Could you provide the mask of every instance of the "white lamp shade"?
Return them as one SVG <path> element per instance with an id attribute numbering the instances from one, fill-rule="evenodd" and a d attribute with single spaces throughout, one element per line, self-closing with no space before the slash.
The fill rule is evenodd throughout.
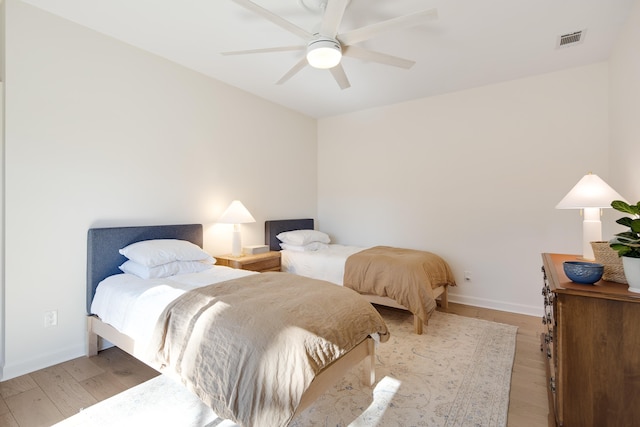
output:
<path id="1" fill-rule="evenodd" d="M 556 206 L 556 209 L 572 209 L 595 208 L 610 208 L 613 200 L 624 200 L 621 195 L 595 174 L 589 173 L 582 178 Z"/>
<path id="2" fill-rule="evenodd" d="M 238 200 L 234 200 L 224 212 L 220 218 L 219 218 L 218 222 L 222 223 L 233 224 L 251 223 L 255 222 L 255 220 L 250 213 L 242 203 Z"/>

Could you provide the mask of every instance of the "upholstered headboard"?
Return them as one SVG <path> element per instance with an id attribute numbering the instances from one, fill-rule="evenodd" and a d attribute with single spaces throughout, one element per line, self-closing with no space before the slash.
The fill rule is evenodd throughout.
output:
<path id="1" fill-rule="evenodd" d="M 155 239 L 179 239 L 189 241 L 202 247 L 203 243 L 203 226 L 199 224 L 186 224 L 184 225 L 169 225 L 101 228 L 93 228 L 88 230 L 87 247 L 87 290 L 86 295 L 87 313 L 91 315 L 91 304 L 97 287 L 100 281 L 111 275 L 122 273 L 118 267 L 127 259 L 119 253 L 119 249 L 139 241 Z"/>
<path id="2" fill-rule="evenodd" d="M 269 250 L 274 251 L 280 251 L 280 240 L 276 237 L 279 233 L 287 231 L 307 229 L 314 229 L 314 219 L 287 219 L 285 220 L 277 220 L 265 221 L 265 244 L 269 246 Z"/>

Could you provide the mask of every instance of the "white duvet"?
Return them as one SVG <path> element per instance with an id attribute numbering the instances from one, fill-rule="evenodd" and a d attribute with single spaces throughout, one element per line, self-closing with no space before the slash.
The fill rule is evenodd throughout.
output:
<path id="1" fill-rule="evenodd" d="M 330 244 L 328 248 L 315 251 L 297 252 L 299 251 L 281 250 L 281 265 L 282 271 L 331 282 L 338 285 L 343 285 L 344 271 L 347 258 L 351 255 L 367 248 L 365 247 L 353 246 L 334 244 Z"/>
<path id="2" fill-rule="evenodd" d="M 257 273 L 250 271 L 215 265 L 210 269 L 202 272 L 179 275 L 158 279 L 143 279 L 130 274 L 116 274 L 101 281 L 97 288 L 91 307 L 91 313 L 99 316 L 102 321 L 112 326 L 135 340 L 135 353 L 144 352 L 154 329 L 157 320 L 164 309 L 169 303 L 187 291 L 200 287 Z"/>

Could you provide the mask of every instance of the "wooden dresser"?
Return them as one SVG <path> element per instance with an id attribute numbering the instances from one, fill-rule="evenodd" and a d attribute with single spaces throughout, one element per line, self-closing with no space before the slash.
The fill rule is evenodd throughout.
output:
<path id="1" fill-rule="evenodd" d="M 543 253 L 544 286 L 542 293 L 544 297 L 545 311 L 542 322 L 548 327 L 542 337 L 542 348 L 547 357 L 547 376 L 549 388 L 550 419 L 555 418 L 556 425 L 567 427 L 640 426 L 640 294 L 628 292 L 628 285 L 611 282 L 600 281 L 593 285 L 582 285 L 570 281 L 564 273 L 562 263 L 568 260 L 575 260 L 580 256 Z"/>

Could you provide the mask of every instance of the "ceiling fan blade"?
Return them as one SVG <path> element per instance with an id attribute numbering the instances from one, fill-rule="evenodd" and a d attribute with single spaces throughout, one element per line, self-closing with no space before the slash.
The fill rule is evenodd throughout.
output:
<path id="1" fill-rule="evenodd" d="M 339 64 L 334 67 L 329 69 L 334 78 L 342 90 L 349 88 L 351 85 L 341 64 Z"/>
<path id="2" fill-rule="evenodd" d="M 325 12 L 323 16 L 320 30 L 320 34 L 334 38 L 338 32 L 339 26 L 343 18 L 344 13 L 349 0 L 328 0 Z"/>
<path id="3" fill-rule="evenodd" d="M 344 45 L 349 45 L 367 40 L 376 36 L 381 33 L 401 29 L 412 27 L 429 21 L 437 18 L 438 14 L 436 9 L 431 9 L 407 15 L 380 22 L 356 29 L 337 36 L 338 40 Z"/>
<path id="4" fill-rule="evenodd" d="M 306 40 L 311 39 L 314 35 L 290 22 L 249 0 L 232 0 L 233 2 L 259 15 L 284 29 Z"/>
<path id="5" fill-rule="evenodd" d="M 360 59 L 360 60 L 377 62 L 382 64 L 408 69 L 415 65 L 415 61 L 410 60 L 362 48 L 351 45 L 343 47 L 343 54 L 350 57 Z"/>
<path id="6" fill-rule="evenodd" d="M 221 52 L 221 55 L 229 56 L 230 55 L 239 55 L 261 53 L 279 52 L 303 50 L 307 47 L 299 45 L 297 46 L 286 46 L 266 48 L 254 49 L 249 50 L 233 51 Z"/>
<path id="7" fill-rule="evenodd" d="M 287 81 L 305 67 L 308 63 L 306 57 L 303 57 L 300 61 L 293 66 L 281 79 L 275 83 L 279 85 L 284 83 Z"/>

